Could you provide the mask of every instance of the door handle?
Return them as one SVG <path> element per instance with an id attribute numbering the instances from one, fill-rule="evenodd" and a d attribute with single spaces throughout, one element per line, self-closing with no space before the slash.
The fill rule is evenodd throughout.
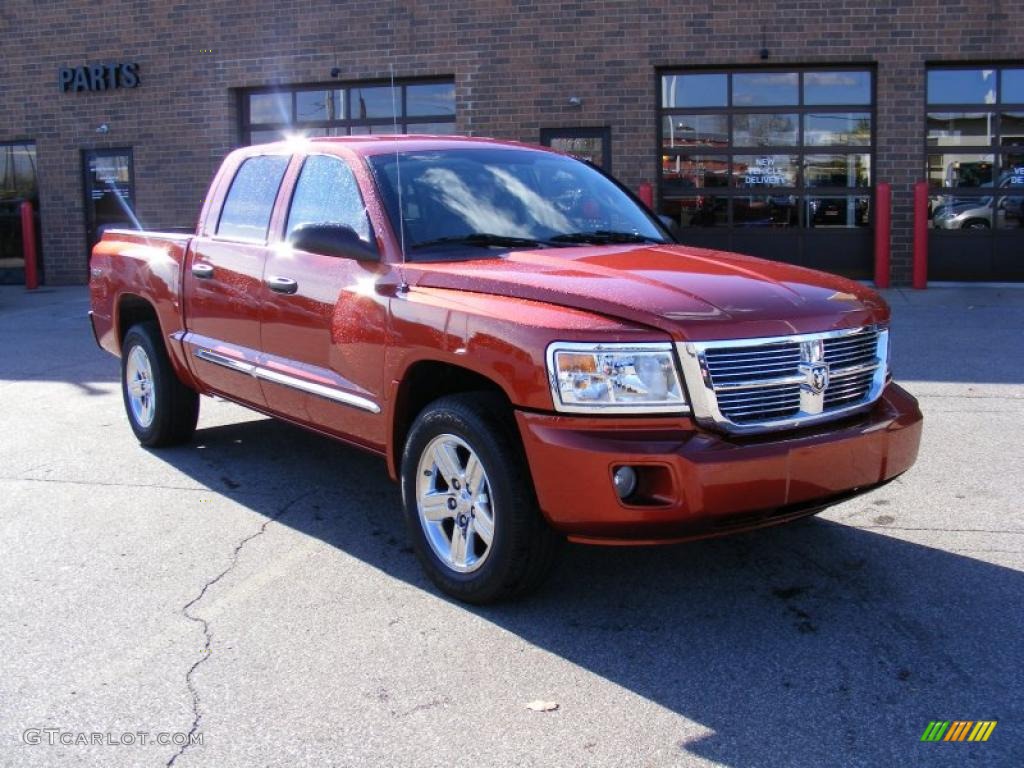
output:
<path id="1" fill-rule="evenodd" d="M 214 273 L 214 268 L 212 265 L 203 263 L 193 263 L 191 270 L 194 277 L 201 279 L 208 279 L 213 277 Z"/>
<path id="2" fill-rule="evenodd" d="M 265 283 L 267 287 L 276 292 L 284 294 L 293 294 L 297 292 L 298 286 L 296 281 L 287 277 L 271 276 L 266 279 Z"/>

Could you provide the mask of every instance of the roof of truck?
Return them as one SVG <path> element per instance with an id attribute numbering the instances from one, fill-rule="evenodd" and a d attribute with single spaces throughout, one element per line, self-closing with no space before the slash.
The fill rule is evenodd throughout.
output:
<path id="1" fill-rule="evenodd" d="M 546 148 L 514 141 L 482 137 L 416 134 L 389 134 L 387 135 L 364 135 L 333 137 L 303 137 L 299 136 L 272 143 L 252 146 L 265 148 L 298 150 L 305 146 L 339 145 L 356 152 L 367 155 L 401 151 L 412 151 L 434 149 L 447 149 L 470 146 L 481 147 L 486 146 L 551 151 Z"/>

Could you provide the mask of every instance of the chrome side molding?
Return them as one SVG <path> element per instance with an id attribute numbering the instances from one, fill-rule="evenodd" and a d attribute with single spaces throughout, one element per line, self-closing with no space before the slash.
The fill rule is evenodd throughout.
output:
<path id="1" fill-rule="evenodd" d="M 378 404 L 366 398 L 343 391 L 333 387 L 309 381 L 258 365 L 250 363 L 200 347 L 195 350 L 195 356 L 208 362 L 242 373 L 285 386 L 330 400 L 361 409 L 374 414 L 379 414 L 381 409 Z"/>

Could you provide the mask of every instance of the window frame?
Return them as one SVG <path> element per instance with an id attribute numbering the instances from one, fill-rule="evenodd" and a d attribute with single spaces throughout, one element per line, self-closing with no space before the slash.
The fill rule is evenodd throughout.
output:
<path id="1" fill-rule="evenodd" d="M 295 157 L 289 152 L 266 152 L 248 155 L 242 158 L 233 171 L 231 179 L 220 201 L 220 206 L 212 232 L 209 236 L 213 240 L 254 245 L 268 245 L 275 234 L 273 230 L 274 216 L 282 190 L 288 177 L 289 169 Z M 281 158 L 285 161 L 283 170 L 275 191 L 263 239 L 232 236 L 221 234 L 220 229 L 223 218 L 232 189 L 243 167 L 252 160 L 267 157 L 276 157 Z"/>
<path id="2" fill-rule="evenodd" d="M 771 237 L 825 231 L 807 224 L 807 203 L 809 198 L 866 197 L 873 211 L 875 203 L 878 116 L 877 111 L 878 67 L 872 62 L 847 62 L 832 64 L 804 64 L 757 66 L 661 67 L 655 69 L 656 112 L 657 116 L 656 162 L 659 211 L 667 200 L 702 197 L 726 199 L 726 219 L 710 230 L 740 232 L 747 230 L 735 215 L 735 199 L 740 198 L 794 197 L 797 209 L 794 225 L 784 227 L 767 227 L 762 231 Z M 663 158 L 709 155 L 725 157 L 726 185 L 719 187 L 695 187 L 687 194 L 665 191 Z M 663 106 L 662 77 L 674 75 L 712 74 L 726 75 L 726 105 L 713 107 Z M 814 155 L 867 155 L 871 173 L 870 184 L 864 187 L 806 186 L 806 157 Z M 805 75 L 820 72 L 849 72 L 866 73 L 870 77 L 868 104 L 845 103 L 814 104 L 806 102 Z M 734 104 L 733 75 L 797 73 L 797 100 L 795 104 L 778 104 L 751 106 Z M 825 145 L 806 143 L 806 125 L 809 114 L 867 113 L 871 122 L 867 143 L 862 145 L 845 144 Z M 791 185 L 776 187 L 736 187 L 734 179 L 735 156 L 794 155 L 798 157 L 797 176 Z M 796 114 L 798 120 L 796 144 L 744 147 L 734 143 L 736 115 Z M 723 114 L 726 119 L 727 142 L 719 147 L 708 143 L 684 147 L 665 147 L 665 118 L 679 114 Z M 827 232 L 860 231 L 873 228 L 873 218 L 867 226 L 828 227 Z"/>
<path id="3" fill-rule="evenodd" d="M 352 133 L 352 128 L 394 127 L 396 121 L 393 117 L 353 118 L 349 103 L 351 91 L 358 88 L 388 87 L 392 84 L 390 79 L 368 80 L 337 80 L 321 83 L 252 87 L 238 90 L 238 133 L 240 146 L 252 145 L 251 137 L 254 131 L 321 130 L 327 135 L 333 130 L 342 132 L 334 135 L 361 135 Z M 456 124 L 457 110 L 453 104 L 453 114 L 421 115 L 408 115 L 408 86 L 439 84 L 452 86 L 453 95 L 457 95 L 454 75 L 395 79 L 394 86 L 400 89 L 398 127 L 400 134 L 408 133 L 410 126 L 429 123 L 445 123 Z M 342 91 L 345 95 L 345 118 L 335 118 L 330 114 L 327 119 L 302 121 L 297 120 L 297 93 L 310 91 Z M 286 95 L 290 100 L 291 122 L 252 123 L 250 111 L 250 96 L 258 94 L 275 94 Z"/>

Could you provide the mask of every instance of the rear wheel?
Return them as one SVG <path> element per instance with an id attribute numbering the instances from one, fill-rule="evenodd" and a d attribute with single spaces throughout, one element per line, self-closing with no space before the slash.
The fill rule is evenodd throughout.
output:
<path id="1" fill-rule="evenodd" d="M 131 428 L 140 442 L 147 447 L 171 446 L 189 441 L 194 433 L 198 418 L 199 402 L 198 394 L 180 382 L 173 370 L 156 322 L 144 322 L 131 327 L 125 335 L 122 346 L 122 391 L 125 408 Z"/>
<path id="2" fill-rule="evenodd" d="M 410 431 L 402 458 L 402 489 L 407 525 L 413 545 L 430 578 L 444 591 L 459 600 L 480 604 L 524 594 L 540 585 L 553 566 L 559 537 L 546 525 L 538 509 L 526 463 L 506 403 L 484 392 L 442 398 L 429 405 L 417 418 Z"/>

